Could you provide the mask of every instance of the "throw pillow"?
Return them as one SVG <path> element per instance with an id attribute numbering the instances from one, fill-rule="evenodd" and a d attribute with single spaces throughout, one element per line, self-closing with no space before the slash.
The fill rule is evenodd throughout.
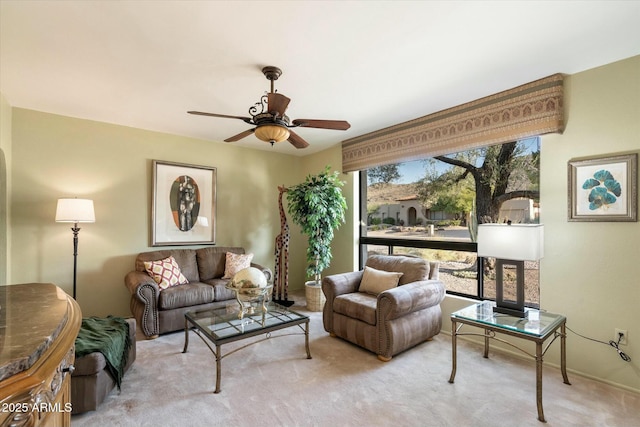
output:
<path id="1" fill-rule="evenodd" d="M 254 256 L 252 253 L 248 254 L 237 254 L 230 252 L 226 253 L 225 267 L 225 271 L 223 279 L 231 279 L 238 272 L 242 270 L 251 266 L 251 262 Z"/>
<path id="2" fill-rule="evenodd" d="M 182 274 L 179 266 L 173 256 L 161 260 L 153 261 L 145 261 L 144 263 L 145 269 L 150 276 L 155 280 L 161 290 L 162 290 L 175 286 L 188 283 L 186 277 Z"/>
<path id="3" fill-rule="evenodd" d="M 379 270 L 366 266 L 365 265 L 363 276 L 359 287 L 359 291 L 375 295 L 377 295 L 383 291 L 397 287 L 399 280 L 403 273 L 395 272 L 390 272 Z"/>

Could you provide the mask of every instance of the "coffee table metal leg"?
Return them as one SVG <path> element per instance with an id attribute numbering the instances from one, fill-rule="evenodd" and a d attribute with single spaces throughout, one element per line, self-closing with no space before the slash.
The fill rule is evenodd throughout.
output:
<path id="1" fill-rule="evenodd" d="M 221 376 L 221 350 L 220 345 L 216 345 L 215 358 L 216 356 L 216 387 L 214 393 L 220 393 L 221 389 L 220 390 Z"/>
<path id="2" fill-rule="evenodd" d="M 186 353 L 187 351 L 189 340 L 188 331 L 189 333 L 188 323 L 188 319 L 187 321 L 185 317 L 185 342 L 184 347 L 182 353 Z"/>
<path id="3" fill-rule="evenodd" d="M 452 327 L 451 331 L 452 339 L 452 371 L 450 376 L 449 383 L 454 383 L 454 379 L 456 374 L 457 362 L 457 335 L 456 322 L 452 319 Z"/>
<path id="4" fill-rule="evenodd" d="M 536 345 L 536 399 L 538 415 L 538 420 L 542 422 L 546 422 L 544 415 L 542 401 L 542 373 L 543 363 L 542 346 L 542 342 L 537 342 Z"/>

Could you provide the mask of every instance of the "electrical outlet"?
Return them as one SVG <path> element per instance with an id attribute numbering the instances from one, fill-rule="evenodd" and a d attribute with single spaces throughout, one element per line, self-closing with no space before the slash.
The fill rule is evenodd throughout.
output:
<path id="1" fill-rule="evenodd" d="M 627 330 L 620 329 L 616 328 L 615 331 L 615 335 L 614 342 L 616 342 L 617 343 L 620 336 L 620 334 L 622 334 L 622 338 L 620 338 L 620 340 L 619 344 L 622 345 L 627 345 L 627 338 L 628 340 Z"/>

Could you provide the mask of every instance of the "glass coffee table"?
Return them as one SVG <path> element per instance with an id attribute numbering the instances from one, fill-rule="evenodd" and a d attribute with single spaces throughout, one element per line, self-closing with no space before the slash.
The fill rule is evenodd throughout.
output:
<path id="1" fill-rule="evenodd" d="M 309 317 L 272 302 L 265 304 L 266 312 L 262 304 L 258 304 L 249 314 L 240 315 L 240 306 L 234 303 L 222 308 L 185 313 L 185 341 L 183 353 L 187 352 L 189 341 L 189 330 L 192 329 L 210 349 L 216 358 L 216 387 L 214 393 L 220 393 L 221 371 L 221 360 L 225 357 L 250 345 L 255 344 L 270 338 L 292 335 L 300 335 L 304 334 L 307 359 L 311 359 L 309 344 Z M 221 349 L 222 345 L 260 335 L 266 335 L 263 339 L 252 341 L 223 355 Z M 284 333 L 271 336 L 272 332 L 288 328 L 295 326 L 299 327 L 303 332 Z"/>
<path id="2" fill-rule="evenodd" d="M 448 382 L 453 383 L 455 378 L 457 365 L 457 336 L 472 335 L 484 337 L 484 358 L 488 358 L 489 350 L 489 339 L 494 339 L 517 349 L 536 360 L 536 399 L 539 421 L 546 423 L 542 404 L 542 372 L 543 358 L 550 346 L 556 339 L 560 337 L 561 369 L 564 383 L 570 385 L 566 369 L 566 320 L 564 316 L 530 308 L 526 308 L 526 318 L 520 318 L 493 312 L 494 303 L 490 301 L 484 301 L 472 305 L 451 314 L 452 328 L 452 371 Z M 496 333 L 508 335 L 530 341 L 535 342 L 535 355 L 510 342 L 497 337 Z M 460 330 L 464 324 L 484 329 L 484 333 L 470 332 L 461 332 Z"/>

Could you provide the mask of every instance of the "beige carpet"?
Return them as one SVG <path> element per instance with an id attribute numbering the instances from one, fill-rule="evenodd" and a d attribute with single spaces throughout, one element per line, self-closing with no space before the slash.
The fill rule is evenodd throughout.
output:
<path id="1" fill-rule="evenodd" d="M 375 355 L 336 338 L 332 338 L 323 330 L 321 313 L 311 313 L 297 305 L 292 309 L 309 314 L 311 318 L 310 348 L 313 359 L 306 359 L 303 334 L 273 338 L 243 349 L 222 359 L 222 393 L 215 395 L 215 359 L 200 338 L 191 331 L 189 352 L 183 355 L 184 332 L 176 332 L 150 341 L 140 340 L 137 344 L 138 358 L 124 379 L 121 392 L 113 391 L 96 411 L 71 417 L 73 426 L 414 426 L 542 426 L 537 417 L 535 398 L 535 367 L 533 362 L 493 352 L 488 360 L 483 358 L 480 346 L 463 342 L 459 344 L 456 384 L 448 384 L 451 366 L 451 338 L 445 334 L 395 357 L 388 363 L 380 362 Z M 568 373 L 572 386 L 564 385 L 558 368 L 545 367 L 543 400 L 547 426 L 640 426 L 640 395 L 615 388 Z M 222 346 L 224 355 L 245 343 L 241 342 Z M 300 331 L 296 327 L 275 333 Z"/>

